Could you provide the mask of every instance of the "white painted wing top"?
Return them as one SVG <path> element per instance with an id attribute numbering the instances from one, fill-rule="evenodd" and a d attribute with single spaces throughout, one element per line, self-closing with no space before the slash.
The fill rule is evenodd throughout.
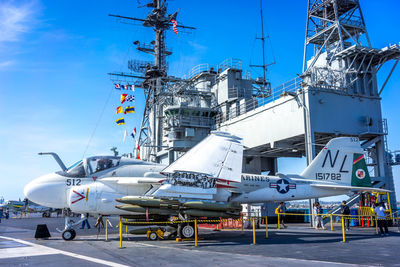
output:
<path id="1" fill-rule="evenodd" d="M 243 150 L 242 139 L 238 137 L 225 132 L 218 132 L 214 131 L 206 138 L 162 171 L 162 173 L 173 173 L 177 171 L 182 171 L 204 173 L 217 178 L 240 182 L 241 180 Z"/>
<path id="2" fill-rule="evenodd" d="M 107 184 L 131 185 L 142 184 L 160 184 L 163 180 L 163 178 L 155 178 L 137 177 L 110 177 L 106 178 L 102 178 L 97 180 L 98 181 Z"/>

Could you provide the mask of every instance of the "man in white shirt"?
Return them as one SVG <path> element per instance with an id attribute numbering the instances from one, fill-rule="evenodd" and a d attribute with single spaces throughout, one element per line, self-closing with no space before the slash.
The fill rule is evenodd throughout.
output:
<path id="1" fill-rule="evenodd" d="M 381 203 L 374 209 L 375 213 L 376 213 L 378 226 L 380 230 L 381 236 L 388 235 L 388 226 L 385 212 L 384 203 Z"/>

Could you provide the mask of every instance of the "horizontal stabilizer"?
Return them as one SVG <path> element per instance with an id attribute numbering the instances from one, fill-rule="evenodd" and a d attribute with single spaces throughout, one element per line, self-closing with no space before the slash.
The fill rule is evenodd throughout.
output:
<path id="1" fill-rule="evenodd" d="M 321 189 L 346 190 L 351 190 L 363 192 L 392 192 L 392 191 L 384 189 L 379 188 L 367 187 L 360 187 L 343 185 L 327 184 L 311 184 L 312 187 L 323 188 Z"/>

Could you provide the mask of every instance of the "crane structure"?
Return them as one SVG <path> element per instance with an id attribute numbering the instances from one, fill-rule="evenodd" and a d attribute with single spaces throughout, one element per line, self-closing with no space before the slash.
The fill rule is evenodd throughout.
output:
<path id="1" fill-rule="evenodd" d="M 327 112 L 334 113 L 341 118 L 352 116 L 348 114 L 358 115 L 358 121 L 367 126 L 366 130 L 357 134 L 363 141 L 363 146 L 369 153 L 374 171 L 377 185 L 383 186 L 387 189 L 394 191 L 393 177 L 388 155 L 390 152 L 387 146 L 387 122 L 382 117 L 380 95 L 400 57 L 400 45 L 392 45 L 382 49 L 372 48 L 370 40 L 362 11 L 358 0 L 308 0 L 308 7 L 303 62 L 303 84 L 306 90 L 313 92 L 331 91 L 332 93 L 341 95 L 343 99 L 354 99 L 354 101 L 338 102 L 337 107 Z M 308 164 L 316 155 L 313 145 L 315 138 L 312 116 L 317 112 L 322 112 L 317 108 L 313 109 L 308 102 L 309 114 L 305 115 L 306 131 L 305 139 Z M 383 86 L 378 89 L 377 74 L 382 65 L 391 59 L 396 61 Z M 341 127 L 352 127 L 357 121 L 344 119 Z M 391 203 L 396 203 L 396 194 L 391 194 Z M 368 108 L 359 102 L 369 103 Z M 356 108 L 363 110 L 354 112 Z"/>

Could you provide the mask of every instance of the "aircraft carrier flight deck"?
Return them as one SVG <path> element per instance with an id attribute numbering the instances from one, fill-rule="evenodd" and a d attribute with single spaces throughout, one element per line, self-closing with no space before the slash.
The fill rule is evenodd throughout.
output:
<path id="1" fill-rule="evenodd" d="M 109 228 L 109 242 L 105 242 L 105 230 L 101 229 L 100 234 L 94 226 L 96 219 L 90 218 L 91 229 L 77 229 L 78 234 L 75 240 L 67 242 L 62 239 L 56 228 L 63 224 L 63 218 L 40 218 L 33 215 L 29 218 L 2 220 L 0 227 L 0 266 L 7 266 L 95 266 L 226 266 L 253 265 L 274 266 L 283 264 L 290 266 L 335 266 L 339 265 L 386 266 L 400 266 L 398 259 L 395 255 L 400 248 L 398 241 L 400 235 L 398 227 L 390 227 L 390 235 L 383 237 L 376 235 L 374 228 L 352 228 L 346 235 L 346 243 L 342 242 L 341 224 L 335 224 L 334 231 L 310 229 L 307 224 L 289 224 L 288 228 L 278 230 L 274 224 L 269 225 L 268 239 L 265 238 L 265 226 L 261 225 L 256 231 L 256 245 L 252 245 L 252 230 L 224 230 L 216 232 L 210 229 L 199 228 L 199 237 L 198 246 L 194 247 L 194 241 L 186 241 L 178 242 L 174 239 L 153 241 L 148 240 L 145 235 L 126 235 L 123 228 L 123 248 L 119 249 L 118 229 L 114 226 L 118 225 L 118 217 L 109 219 L 114 228 Z M 50 239 L 34 239 L 36 224 L 46 224 L 51 234 Z"/>

